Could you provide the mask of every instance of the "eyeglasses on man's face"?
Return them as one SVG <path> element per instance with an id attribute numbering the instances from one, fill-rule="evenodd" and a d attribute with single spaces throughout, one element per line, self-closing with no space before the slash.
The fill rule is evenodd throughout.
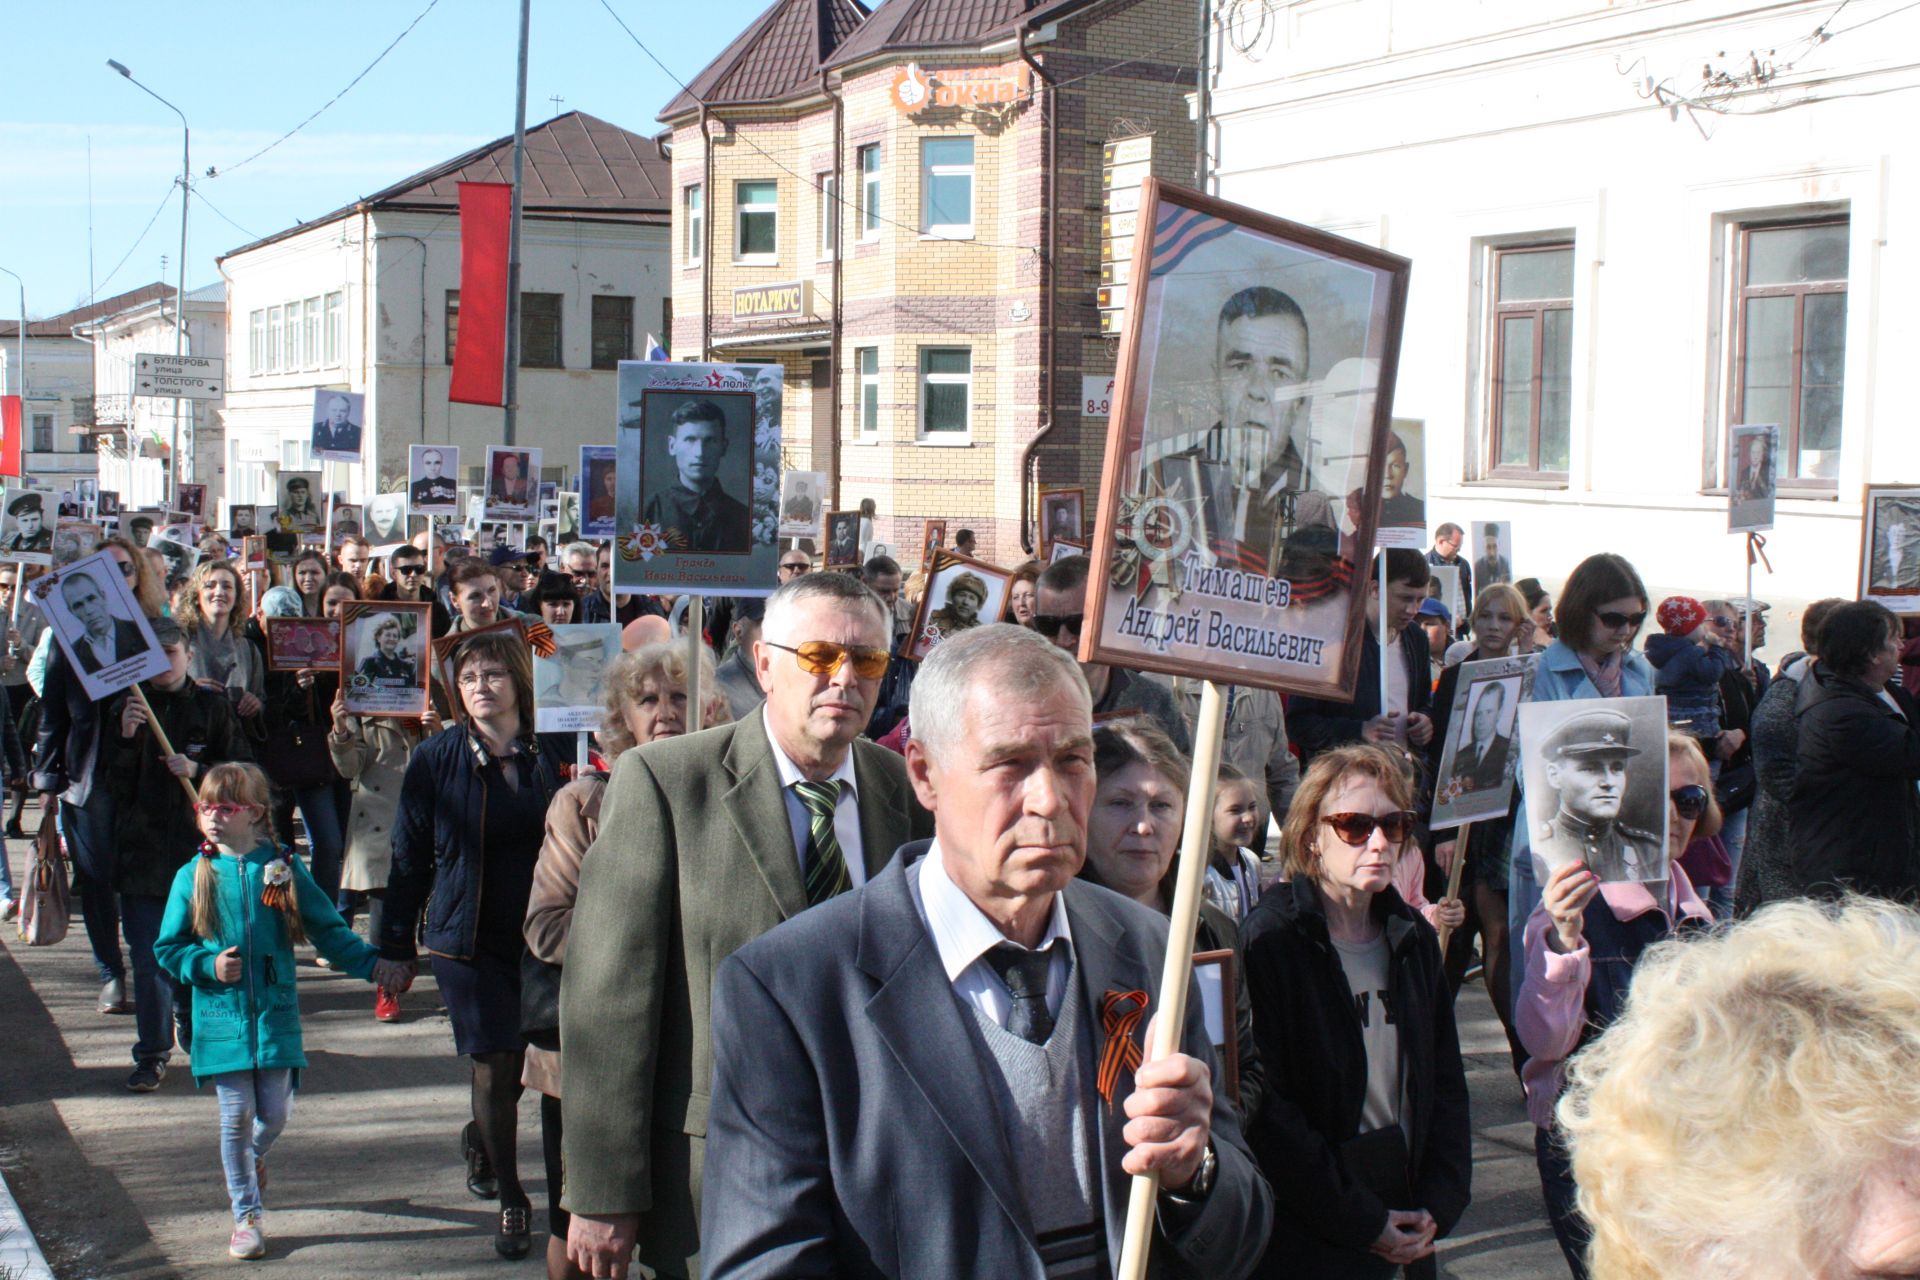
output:
<path id="1" fill-rule="evenodd" d="M 834 642 L 815 640 L 793 646 L 767 641 L 770 647 L 793 653 L 800 668 L 808 674 L 830 676 L 836 673 L 844 662 L 851 662 L 855 676 L 861 679 L 874 680 L 884 675 L 891 659 L 886 649 L 842 645 Z"/>

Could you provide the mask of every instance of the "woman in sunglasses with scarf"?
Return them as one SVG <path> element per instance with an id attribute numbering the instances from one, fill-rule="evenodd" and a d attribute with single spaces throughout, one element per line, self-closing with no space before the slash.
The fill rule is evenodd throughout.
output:
<path id="1" fill-rule="evenodd" d="M 1649 595 L 1635 568 L 1621 556 L 1602 552 L 1580 562 L 1561 591 L 1557 612 L 1557 638 L 1538 656 L 1530 701 L 1651 696 L 1654 692 L 1655 670 L 1633 644 L 1649 615 Z M 1509 972 L 1521 971 L 1521 934 L 1541 895 L 1526 848 L 1526 823 L 1515 823 L 1511 839 L 1508 889 Z"/>
<path id="2" fill-rule="evenodd" d="M 1468 1097 L 1449 992 L 1434 932 L 1393 888 L 1394 867 L 1414 828 L 1412 785 L 1395 757 L 1376 745 L 1355 744 L 1328 749 L 1314 760 L 1294 797 L 1280 840 L 1287 881 L 1269 887 L 1243 925 L 1242 937 L 1255 1036 L 1265 1076 L 1265 1097 L 1246 1130 L 1249 1143 L 1275 1194 L 1275 1223 L 1260 1275 L 1329 1278 L 1435 1275 L 1434 1243 L 1453 1228 L 1469 1201 L 1471 1161 Z"/>
<path id="3" fill-rule="evenodd" d="M 1604 1030 L 1622 1010 L 1636 965 L 1647 949 L 1686 928 L 1707 926 L 1712 920 L 1678 859 L 1690 842 L 1717 834 L 1723 819 L 1712 794 L 1708 764 L 1696 739 L 1672 730 L 1668 735 L 1667 880 L 1603 882 L 1581 861 L 1566 863 L 1553 872 L 1524 932 L 1524 974 L 1515 1007 L 1516 1031 L 1529 1057 L 1522 1074 L 1530 1117 L 1536 1126 L 1536 1155 L 1550 1220 L 1575 1280 L 1584 1280 L 1589 1229 L 1574 1205 L 1575 1188 L 1567 1152 L 1553 1129 L 1553 1110 L 1563 1089 L 1565 1060 Z"/>

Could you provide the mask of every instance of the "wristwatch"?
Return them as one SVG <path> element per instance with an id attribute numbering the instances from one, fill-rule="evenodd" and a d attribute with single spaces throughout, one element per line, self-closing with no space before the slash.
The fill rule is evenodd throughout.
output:
<path id="1" fill-rule="evenodd" d="M 1197 1202 L 1205 1199 L 1211 1193 L 1217 1174 L 1218 1162 L 1214 1144 L 1209 1139 L 1201 1164 L 1187 1187 L 1179 1191 L 1167 1191 L 1167 1195 L 1183 1202 Z"/>

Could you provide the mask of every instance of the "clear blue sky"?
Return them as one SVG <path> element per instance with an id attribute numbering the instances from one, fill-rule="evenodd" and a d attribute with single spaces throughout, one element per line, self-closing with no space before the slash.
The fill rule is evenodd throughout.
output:
<path id="1" fill-rule="evenodd" d="M 0 156 L 5 157 L 5 194 L 0 199 L 0 264 L 25 278 L 31 315 L 56 315 L 88 297 L 88 136 L 92 138 L 93 268 L 102 297 L 161 278 L 177 278 L 179 195 L 169 193 L 181 162 L 179 119 L 106 66 L 111 57 L 185 113 L 191 126 L 195 193 L 189 227 L 188 288 L 218 281 L 214 257 L 254 238 L 315 217 L 512 129 L 518 3 L 514 0 L 443 0 L 351 91 L 301 132 L 257 160 L 209 180 L 206 169 L 231 167 L 302 120 L 338 92 L 426 7 L 428 0 L 341 0 L 322 6 L 191 0 L 171 6 L 110 0 L 103 3 L 19 3 L 9 17 L 8 95 L 0 109 Z M 534 0 L 527 108 L 530 126 L 560 110 L 581 110 L 647 135 L 677 87 L 624 34 L 597 0 Z M 692 78 L 770 0 L 607 0 L 680 79 Z M 0 275 L 0 318 L 15 315 L 18 295 L 13 280 Z M 163 197 L 168 204 L 140 240 Z"/>

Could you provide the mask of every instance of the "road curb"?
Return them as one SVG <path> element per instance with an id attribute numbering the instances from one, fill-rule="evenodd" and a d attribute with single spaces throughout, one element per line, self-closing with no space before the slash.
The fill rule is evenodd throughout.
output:
<path id="1" fill-rule="evenodd" d="M 53 1280 L 54 1275 L 5 1181 L 4 1176 L 0 1176 L 0 1275 L 12 1280 Z"/>

